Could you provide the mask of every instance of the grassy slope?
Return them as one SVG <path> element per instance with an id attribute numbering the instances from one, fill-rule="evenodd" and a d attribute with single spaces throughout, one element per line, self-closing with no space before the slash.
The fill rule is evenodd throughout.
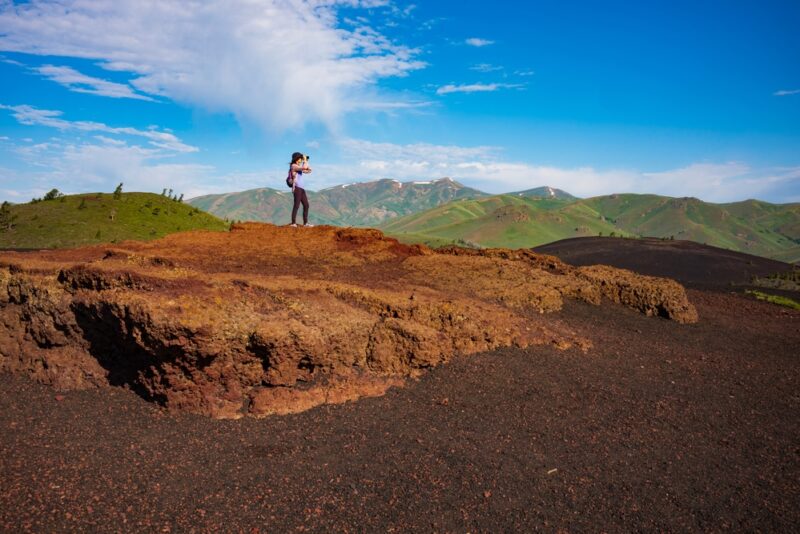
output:
<path id="1" fill-rule="evenodd" d="M 407 241 L 416 241 L 434 245 L 462 241 L 483 246 L 498 247 L 530 247 L 569 237 L 596 235 L 600 232 L 608 234 L 616 230 L 610 223 L 603 221 L 591 209 L 573 209 L 565 212 L 564 208 L 570 205 L 569 201 L 530 198 L 508 195 L 500 195 L 483 199 L 453 202 L 416 215 L 412 215 L 391 221 L 382 227 L 387 233 Z"/>
<path id="2" fill-rule="evenodd" d="M 640 235 L 691 240 L 790 262 L 800 261 L 800 205 L 776 205 L 754 201 L 723 205 L 705 203 L 693 198 L 674 198 L 651 195 L 619 194 L 574 201 L 540 200 L 504 195 L 470 201 L 455 202 L 430 210 L 391 221 L 382 226 L 386 232 L 408 242 L 422 242 L 433 245 L 462 241 L 482 246 L 530 247 L 570 237 L 615 233 L 626 236 Z"/>
<path id="3" fill-rule="evenodd" d="M 772 257 L 797 245 L 791 236 L 781 233 L 779 221 L 788 227 L 793 217 L 795 222 L 800 219 L 800 213 L 791 211 L 791 207 L 752 201 L 726 205 L 706 203 L 694 198 L 672 198 L 653 195 L 639 195 L 628 194 L 599 197 L 582 201 L 612 219 L 617 228 L 639 235 L 685 239 L 768 257 Z"/>
<path id="4" fill-rule="evenodd" d="M 56 248 L 126 240 L 150 240 L 178 231 L 201 229 L 222 231 L 228 228 L 227 223 L 209 214 L 163 196 L 150 193 L 123 193 L 121 199 L 115 200 L 111 194 L 93 193 L 66 196 L 59 199 L 11 206 L 11 214 L 16 217 L 13 229 L 0 232 L 0 248 Z M 82 202 L 86 205 L 84 209 L 78 209 Z"/>

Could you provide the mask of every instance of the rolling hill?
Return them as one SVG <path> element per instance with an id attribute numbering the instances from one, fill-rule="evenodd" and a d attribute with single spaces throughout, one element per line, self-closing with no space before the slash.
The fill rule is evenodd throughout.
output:
<path id="1" fill-rule="evenodd" d="M 465 186 L 448 178 L 419 182 L 402 182 L 386 179 L 370 182 L 341 185 L 315 192 L 308 191 L 309 201 L 311 205 L 311 221 L 315 224 L 329 224 L 341 226 L 374 226 L 393 218 L 423 211 L 457 199 L 487 197 L 486 193 Z M 241 192 L 203 196 L 190 199 L 188 203 L 217 216 L 234 220 L 270 222 L 276 224 L 286 224 L 291 220 L 292 194 L 288 188 L 279 191 L 271 188 L 261 188 Z"/>
<path id="2" fill-rule="evenodd" d="M 408 242 L 423 242 L 434 246 L 453 242 L 476 246 L 505 247 L 532 247 L 567 238 L 602 235 L 643 236 L 689 240 L 789 262 L 800 261 L 800 204 L 777 205 L 751 200 L 728 204 L 711 204 L 692 198 L 675 198 L 653 195 L 619 194 L 576 200 L 545 199 L 511 195 L 503 195 L 466 201 L 452 202 L 427 211 L 392 220 L 380 226 L 387 233 Z"/>
<path id="3" fill-rule="evenodd" d="M 508 194 L 479 199 L 457 201 L 420 213 L 389 221 L 380 227 L 387 233 L 406 241 L 422 242 L 434 246 L 456 242 L 470 246 L 522 248 L 562 239 L 566 233 L 572 237 L 596 235 L 601 232 L 609 234 L 617 229 L 609 222 L 602 220 L 589 210 L 572 210 L 567 212 L 563 209 L 571 204 L 570 200 L 547 199 L 524 197 Z"/>
<path id="4" fill-rule="evenodd" d="M 228 223 L 214 216 L 165 196 L 149 193 L 124 193 L 116 200 L 112 194 L 92 193 L 64 196 L 54 199 L 24 204 L 6 205 L 0 218 L 0 248 L 34 249 L 41 248 L 59 248 L 107 242 L 117 242 L 125 240 L 151 240 L 179 231 L 203 229 L 221 231 L 228 230 Z"/>

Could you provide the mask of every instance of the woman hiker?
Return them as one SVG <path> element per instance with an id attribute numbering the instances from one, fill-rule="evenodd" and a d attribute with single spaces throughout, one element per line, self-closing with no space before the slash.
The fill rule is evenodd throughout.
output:
<path id="1" fill-rule="evenodd" d="M 291 227 L 297 227 L 296 220 L 296 216 L 301 202 L 303 206 L 303 216 L 304 226 L 309 227 L 314 226 L 308 223 L 308 218 L 309 204 L 304 184 L 304 175 L 313 172 L 308 163 L 308 157 L 296 151 L 292 156 L 290 167 L 290 175 L 292 179 L 292 187 L 294 202 L 292 213 Z"/>

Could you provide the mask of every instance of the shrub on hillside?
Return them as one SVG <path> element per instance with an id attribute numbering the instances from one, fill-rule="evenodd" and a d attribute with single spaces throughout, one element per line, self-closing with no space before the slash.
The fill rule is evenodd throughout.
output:
<path id="1" fill-rule="evenodd" d="M 54 188 L 44 195 L 43 199 L 44 201 L 48 201 L 56 199 L 64 196 L 65 195 L 58 190 L 59 189 Z"/>
<path id="2" fill-rule="evenodd" d="M 14 222 L 18 216 L 11 214 L 10 205 L 6 200 L 0 206 L 0 231 L 6 231 L 11 230 L 14 226 Z"/>

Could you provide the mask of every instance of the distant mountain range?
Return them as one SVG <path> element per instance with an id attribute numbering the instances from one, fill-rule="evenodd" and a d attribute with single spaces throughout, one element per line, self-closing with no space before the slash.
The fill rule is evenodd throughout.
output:
<path id="1" fill-rule="evenodd" d="M 527 190 L 507 194 L 522 197 L 541 198 L 567 200 L 577 200 L 578 198 L 562 190 L 547 186 L 543 186 Z"/>
<path id="2" fill-rule="evenodd" d="M 406 242 L 423 242 L 434 246 L 453 243 L 472 246 L 527 248 L 571 237 L 606 235 L 631 237 L 646 236 L 689 240 L 789 262 L 800 262 L 800 204 L 774 204 L 753 200 L 724 204 L 712 204 L 693 198 L 676 198 L 654 195 L 620 194 L 580 199 L 564 191 L 546 186 L 502 195 L 490 195 L 446 178 L 424 182 L 401 182 L 385 179 L 371 182 L 342 185 L 309 194 L 313 223 L 346 226 L 373 226 Z M 292 203 L 290 191 L 265 188 L 235 193 L 198 197 L 187 201 L 192 205 L 229 220 L 251 220 L 285 224 L 289 222 Z"/>
<path id="3" fill-rule="evenodd" d="M 341 185 L 315 192 L 308 191 L 313 223 L 343 226 L 375 226 L 391 219 L 433 208 L 454 200 L 465 198 L 481 198 L 489 195 L 447 178 L 430 181 L 404 182 L 386 179 L 369 182 Z M 292 194 L 290 189 L 278 190 L 267 188 L 261 188 L 241 192 L 197 197 L 186 201 L 190 204 L 217 216 L 231 220 L 244 220 L 270 222 L 276 224 L 287 224 L 291 220 Z"/>

